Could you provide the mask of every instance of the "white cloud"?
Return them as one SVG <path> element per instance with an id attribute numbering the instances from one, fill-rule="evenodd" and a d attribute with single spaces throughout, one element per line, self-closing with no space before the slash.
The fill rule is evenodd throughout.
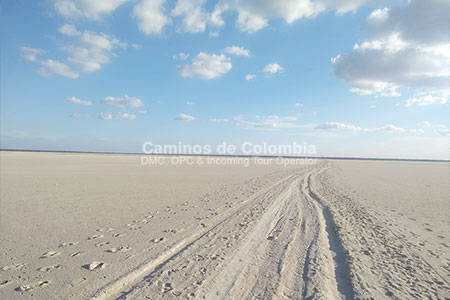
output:
<path id="1" fill-rule="evenodd" d="M 141 0 L 141 2 L 134 7 L 133 11 L 133 15 L 136 19 L 137 17 L 139 29 L 147 35 L 158 34 L 162 32 L 165 26 L 171 23 L 171 20 L 165 15 L 163 6 L 166 0 Z"/>
<path id="2" fill-rule="evenodd" d="M 429 94 L 428 95 L 417 97 L 410 98 L 404 101 L 406 107 L 415 106 L 426 106 L 434 104 L 443 104 L 447 103 L 449 94 L 446 94 L 437 96 Z"/>
<path id="3" fill-rule="evenodd" d="M 37 62 L 38 60 L 38 56 L 44 54 L 45 52 L 44 50 L 35 48 L 27 47 L 28 46 L 23 46 L 19 48 L 19 49 L 21 53 L 21 57 L 26 60 L 33 62 Z"/>
<path id="4" fill-rule="evenodd" d="M 386 54 L 393 54 L 401 51 L 406 49 L 409 45 L 409 43 L 404 41 L 400 39 L 398 33 L 393 33 L 385 38 L 387 39 L 368 41 L 364 42 L 360 45 L 356 44 L 354 45 L 353 50 L 358 50 L 363 52 L 366 50 L 382 50 Z"/>
<path id="5" fill-rule="evenodd" d="M 284 69 L 277 63 L 271 63 L 273 64 L 269 64 L 264 67 L 263 72 L 268 73 L 274 74 L 280 72 L 282 72 Z"/>
<path id="6" fill-rule="evenodd" d="M 349 91 L 356 94 L 361 95 L 371 95 L 375 92 L 374 91 L 369 89 L 355 88 L 351 88 Z"/>
<path id="7" fill-rule="evenodd" d="M 176 120 L 185 121 L 191 121 L 196 120 L 196 118 L 192 116 L 185 114 L 181 113 L 176 119 Z"/>
<path id="8" fill-rule="evenodd" d="M 289 116 L 281 117 L 277 115 L 261 116 L 256 116 L 249 119 L 242 115 L 235 118 L 234 119 L 236 126 L 246 129 L 262 130 L 266 130 L 270 131 L 282 129 L 290 129 L 301 128 L 305 126 L 298 124 L 294 122 L 297 121 L 297 117 Z"/>
<path id="9" fill-rule="evenodd" d="M 175 17 L 183 17 L 182 24 L 178 26 L 177 31 L 195 33 L 202 32 L 205 30 L 208 19 L 208 14 L 202 7 L 207 0 L 178 0 L 174 8 L 171 13 Z"/>
<path id="10" fill-rule="evenodd" d="M 136 115 L 125 113 L 119 113 L 116 115 L 116 119 L 123 120 L 134 120 L 136 119 Z"/>
<path id="11" fill-rule="evenodd" d="M 103 0 L 99 1 L 87 0 L 54 0 L 54 8 L 57 13 L 64 17 L 69 18 L 77 18 L 82 17 L 94 20 L 98 20 L 104 15 L 112 13 L 115 9 L 128 0 Z"/>
<path id="12" fill-rule="evenodd" d="M 221 9 L 217 9 L 217 6 L 216 9 L 210 14 L 209 19 L 209 23 L 213 26 L 218 27 L 222 27 L 225 23 L 222 18 L 221 13 L 222 15 L 222 11 Z"/>
<path id="13" fill-rule="evenodd" d="M 110 96 L 105 98 L 102 102 L 105 104 L 113 106 L 122 108 L 127 107 L 132 107 L 134 108 L 141 107 L 144 105 L 142 101 L 139 98 L 126 96 L 122 98 L 118 97 L 112 97 Z"/>
<path id="14" fill-rule="evenodd" d="M 390 133 L 403 133 L 407 131 L 404 129 L 391 124 L 388 124 L 376 130 Z"/>
<path id="15" fill-rule="evenodd" d="M 219 31 L 209 31 L 209 34 L 208 34 L 210 38 L 215 38 L 219 36 Z"/>
<path id="16" fill-rule="evenodd" d="M 416 125 L 420 126 L 425 127 L 430 127 L 431 125 L 431 123 L 427 121 L 421 121 L 423 122 L 420 122 Z"/>
<path id="17" fill-rule="evenodd" d="M 234 46 L 230 46 L 232 47 L 226 47 L 224 50 L 224 52 L 231 55 L 242 56 L 250 57 L 250 51 L 242 47 Z"/>
<path id="18" fill-rule="evenodd" d="M 199 77 L 207 79 L 211 79 L 216 78 L 226 73 L 232 69 L 232 65 L 229 59 L 223 54 L 218 55 L 214 54 L 208 54 L 201 52 L 193 58 L 191 65 L 178 66 L 178 73 L 183 77 Z"/>
<path id="19" fill-rule="evenodd" d="M 245 10 L 240 10 L 238 14 L 237 23 L 239 29 L 246 32 L 253 33 L 260 30 L 265 27 L 268 26 L 268 20 L 265 18 L 254 14 Z"/>
<path id="20" fill-rule="evenodd" d="M 194 102 L 188 101 L 186 101 L 185 104 L 188 105 L 194 105 Z"/>
<path id="21" fill-rule="evenodd" d="M 437 132 L 442 135 L 450 135 L 450 129 L 438 129 Z"/>
<path id="22" fill-rule="evenodd" d="M 227 119 L 212 118 L 208 119 L 209 122 L 218 123 L 226 123 L 231 122 L 229 121 L 231 120 Z"/>
<path id="23" fill-rule="evenodd" d="M 226 1 L 233 10 L 237 11 L 237 25 L 240 30 L 250 32 L 255 32 L 267 26 L 270 19 L 284 19 L 287 23 L 291 23 L 301 18 L 307 18 L 315 16 L 318 13 L 323 10 L 322 5 L 317 5 L 309 0 L 280 0 L 276 1 L 266 0 L 242 0 L 234 1 L 230 0 Z"/>
<path id="24" fill-rule="evenodd" d="M 396 133 L 420 134 L 424 134 L 424 129 L 406 129 L 396 126 L 392 124 L 388 124 L 378 128 L 363 128 L 356 125 L 337 122 L 326 122 L 315 126 L 314 129 L 323 130 L 340 130 L 344 131 L 363 132 L 373 132 Z"/>
<path id="25" fill-rule="evenodd" d="M 409 133 L 414 134 L 424 134 L 424 130 L 422 129 L 410 129 L 406 131 Z"/>
<path id="26" fill-rule="evenodd" d="M 74 113 L 69 116 L 72 118 L 79 119 L 84 117 L 85 116 L 79 113 Z"/>
<path id="27" fill-rule="evenodd" d="M 215 9 L 210 13 L 206 11 L 203 7 L 207 0 L 178 0 L 175 6 L 171 12 L 171 16 L 183 18 L 181 24 L 178 24 L 176 29 L 180 32 L 184 32 L 195 33 L 204 32 L 208 24 L 215 27 L 220 27 L 224 25 L 224 22 L 221 16 L 222 11 Z"/>
<path id="28" fill-rule="evenodd" d="M 64 24 L 64 25 L 58 28 L 58 30 L 60 33 L 65 35 L 71 37 L 77 36 L 81 34 L 74 25 L 68 24 Z"/>
<path id="29" fill-rule="evenodd" d="M 331 130 L 335 129 L 340 130 L 359 131 L 363 130 L 362 128 L 355 125 L 342 123 L 338 122 L 326 122 L 322 124 L 316 126 L 315 129 L 326 130 Z"/>
<path id="30" fill-rule="evenodd" d="M 295 103 L 294 106 L 295 108 L 300 109 L 298 108 L 303 108 L 304 105 L 301 103 Z"/>
<path id="31" fill-rule="evenodd" d="M 448 12 L 450 8 L 450 2 L 445 0 L 429 0 L 425 1 L 415 0 L 411 0 L 382 11 L 376 10 L 372 12 L 367 19 L 365 26 L 365 30 L 376 37 L 384 36 L 388 35 L 392 32 L 399 32 L 401 39 L 409 41 L 415 44 L 429 44 L 427 45 L 440 44 L 443 42 L 448 42 Z M 373 16 L 379 14 L 378 18 Z"/>
<path id="32" fill-rule="evenodd" d="M 219 11 L 234 11 L 238 14 L 236 23 L 239 29 L 250 33 L 255 32 L 269 25 L 270 19 L 283 19 L 286 23 L 290 24 L 302 18 L 312 18 L 321 13 L 332 10 L 338 14 L 342 14 L 350 11 L 354 11 L 360 7 L 374 1 L 372 0 L 318 0 L 314 1 L 310 0 L 279 0 L 275 1 L 271 0 L 223 0 L 219 2 Z"/>
<path id="33" fill-rule="evenodd" d="M 367 18 L 367 21 L 370 22 L 383 22 L 388 18 L 389 14 L 389 9 L 385 7 L 386 8 L 381 9 L 377 9 L 373 10 Z"/>
<path id="34" fill-rule="evenodd" d="M 186 60 L 189 56 L 190 55 L 182 52 L 173 56 L 173 59 L 180 60 Z"/>
<path id="35" fill-rule="evenodd" d="M 106 120 L 111 120 L 113 117 L 111 113 L 100 113 L 98 117 L 101 119 Z"/>
<path id="36" fill-rule="evenodd" d="M 256 79 L 256 75 L 252 74 L 248 74 L 245 76 L 245 80 L 249 81 L 254 79 L 255 77 Z"/>
<path id="37" fill-rule="evenodd" d="M 75 71 L 74 71 L 67 65 L 58 61 L 57 61 L 49 59 L 41 62 L 41 67 L 38 72 L 42 75 L 47 77 L 55 74 L 70 78 L 75 79 L 79 77 L 79 73 Z"/>
<path id="38" fill-rule="evenodd" d="M 85 72 L 91 72 L 100 70 L 104 64 L 108 63 L 112 57 L 116 56 L 114 50 L 118 48 L 125 48 L 129 45 L 120 41 L 114 37 L 103 33 L 98 33 L 87 31 L 80 33 L 74 26 L 66 24 L 58 29 L 63 33 L 71 37 L 75 37 L 75 40 L 65 45 L 61 46 L 61 50 L 65 51 L 68 55 L 65 63 L 50 59 L 43 61 L 39 61 L 38 56 L 46 52 L 41 49 L 36 49 L 28 47 L 20 47 L 21 55 L 24 59 L 37 63 L 41 65 L 39 72 L 45 76 L 56 74 L 72 78 L 79 78 L 79 73 L 71 68 L 68 64 L 79 68 Z"/>
<path id="39" fill-rule="evenodd" d="M 104 64 L 108 63 L 111 57 L 115 56 L 113 50 L 119 47 L 123 48 L 127 46 L 125 43 L 123 43 L 114 37 L 103 33 L 98 34 L 90 31 L 86 31 L 81 34 L 77 43 L 62 47 L 69 55 L 67 61 L 81 68 L 85 72 L 91 72 L 100 70 Z"/>
<path id="40" fill-rule="evenodd" d="M 91 106 L 93 103 L 91 101 L 83 100 L 78 99 L 80 98 L 74 97 L 70 97 L 72 98 L 68 98 L 67 101 L 72 103 L 75 104 L 87 106 Z"/>
<path id="41" fill-rule="evenodd" d="M 450 91 L 448 84 L 450 77 L 450 58 L 448 34 L 448 12 L 450 8 L 450 2 L 439 0 L 419 1 L 415 0 L 390 9 L 378 9 L 373 11 L 366 20 L 365 29 L 371 35 L 372 39 L 356 45 L 350 53 L 341 54 L 332 59 L 335 74 L 352 87 L 349 91 L 363 95 L 386 96 L 400 96 L 401 89 L 410 89 L 416 92 L 420 90 L 425 98 L 421 99 L 416 98 L 406 104 L 413 105 L 420 103 L 443 103 L 443 97 L 436 96 Z"/>

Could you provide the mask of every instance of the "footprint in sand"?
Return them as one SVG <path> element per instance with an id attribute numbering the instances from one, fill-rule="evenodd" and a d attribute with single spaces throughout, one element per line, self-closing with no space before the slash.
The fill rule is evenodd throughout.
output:
<path id="1" fill-rule="evenodd" d="M 121 252 L 130 250 L 132 249 L 128 246 L 123 246 L 116 248 L 116 247 L 106 250 L 105 251 L 105 252 L 112 253 Z"/>
<path id="2" fill-rule="evenodd" d="M 173 288 L 173 287 L 171 283 L 165 283 L 162 287 L 161 291 L 164 293 L 168 292 L 174 289 Z"/>
<path id="3" fill-rule="evenodd" d="M 39 268 L 38 271 L 45 272 L 49 272 L 55 270 L 60 269 L 64 266 L 57 264 L 59 265 L 46 266 Z"/>
<path id="4" fill-rule="evenodd" d="M 0 282 L 0 287 L 3 287 L 12 282 L 9 280 L 3 280 L 1 281 Z"/>
<path id="5" fill-rule="evenodd" d="M 125 233 L 116 233 L 118 234 L 113 234 L 112 237 L 116 238 L 121 237 L 127 234 Z"/>
<path id="6" fill-rule="evenodd" d="M 88 237 L 88 240 L 93 240 L 98 239 L 104 237 L 104 235 L 98 234 Z"/>
<path id="7" fill-rule="evenodd" d="M 96 230 L 99 232 L 109 232 L 114 230 L 114 228 L 110 227 L 103 227 L 105 228 L 100 228 Z"/>
<path id="8" fill-rule="evenodd" d="M 27 264 L 23 263 L 21 263 L 17 264 L 8 266 L 5 266 L 1 268 L 0 269 L 2 271 L 16 270 L 21 268 L 25 266 Z"/>
<path id="9" fill-rule="evenodd" d="M 44 281 L 40 281 L 32 283 L 27 285 L 23 285 L 16 288 L 15 290 L 18 291 L 29 291 L 37 288 L 41 288 L 46 286 L 50 284 L 50 281 L 46 280 L 42 280 Z"/>
<path id="10" fill-rule="evenodd" d="M 42 258 L 46 258 L 55 257 L 61 254 L 61 252 L 54 251 L 50 251 L 45 253 L 40 257 Z"/>
<path id="11" fill-rule="evenodd" d="M 141 228 L 143 228 L 133 223 L 131 223 L 126 225 L 130 230 L 136 230 Z"/>
<path id="12" fill-rule="evenodd" d="M 100 242 L 95 244 L 96 247 L 100 247 L 110 244 L 109 242 Z"/>
<path id="13" fill-rule="evenodd" d="M 105 268 L 106 264 L 102 262 L 92 262 L 91 264 L 87 264 L 82 266 L 83 268 L 88 270 L 91 271 L 99 269 L 101 269 Z"/>
<path id="14" fill-rule="evenodd" d="M 86 253 L 85 251 L 79 251 L 81 252 L 77 252 L 70 254 L 70 257 L 76 257 L 82 255 Z"/>
<path id="15" fill-rule="evenodd" d="M 78 244 L 78 242 L 63 242 L 65 243 L 61 243 L 59 246 L 59 248 L 70 246 L 73 246 Z"/>

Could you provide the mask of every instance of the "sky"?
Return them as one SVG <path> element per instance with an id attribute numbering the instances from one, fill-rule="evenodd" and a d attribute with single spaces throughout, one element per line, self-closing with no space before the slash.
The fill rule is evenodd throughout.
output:
<path id="1" fill-rule="evenodd" d="M 375 0 L 179 0 L 54 0 L 38 1 L 16 0 L 1 2 L 1 132 L 0 145 L 2 149 L 128 152 L 142 152 L 143 143 L 218 145 L 224 142 L 238 147 L 244 143 L 282 145 L 297 143 L 314 145 L 318 156 L 436 159 L 449 159 L 450 128 L 450 39 L 449 25 L 450 0 L 379 1 Z"/>

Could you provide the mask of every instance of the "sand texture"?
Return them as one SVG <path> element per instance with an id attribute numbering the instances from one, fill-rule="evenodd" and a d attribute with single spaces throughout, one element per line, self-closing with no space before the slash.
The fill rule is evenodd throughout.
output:
<path id="1" fill-rule="evenodd" d="M 110 155 L 88 154 L 1 152 L 1 216 L 0 298 L 5 299 L 438 299 L 448 299 L 450 294 L 450 208 L 449 163 L 358 161 L 318 161 L 316 165 L 283 167 L 278 165 L 224 166 L 141 166 L 139 155 Z"/>

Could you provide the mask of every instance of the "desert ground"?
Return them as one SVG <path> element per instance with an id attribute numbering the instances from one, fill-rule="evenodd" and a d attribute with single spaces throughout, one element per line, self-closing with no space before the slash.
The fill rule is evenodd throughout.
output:
<path id="1" fill-rule="evenodd" d="M 294 164 L 285 166 L 273 163 L 242 165 L 143 165 L 141 155 L 16 152 L 2 151 L 0 155 L 1 170 L 0 177 L 1 198 L 0 207 L 0 299 L 450 299 L 450 164 L 446 162 L 368 161 L 360 160 L 321 160 L 309 165 Z"/>

